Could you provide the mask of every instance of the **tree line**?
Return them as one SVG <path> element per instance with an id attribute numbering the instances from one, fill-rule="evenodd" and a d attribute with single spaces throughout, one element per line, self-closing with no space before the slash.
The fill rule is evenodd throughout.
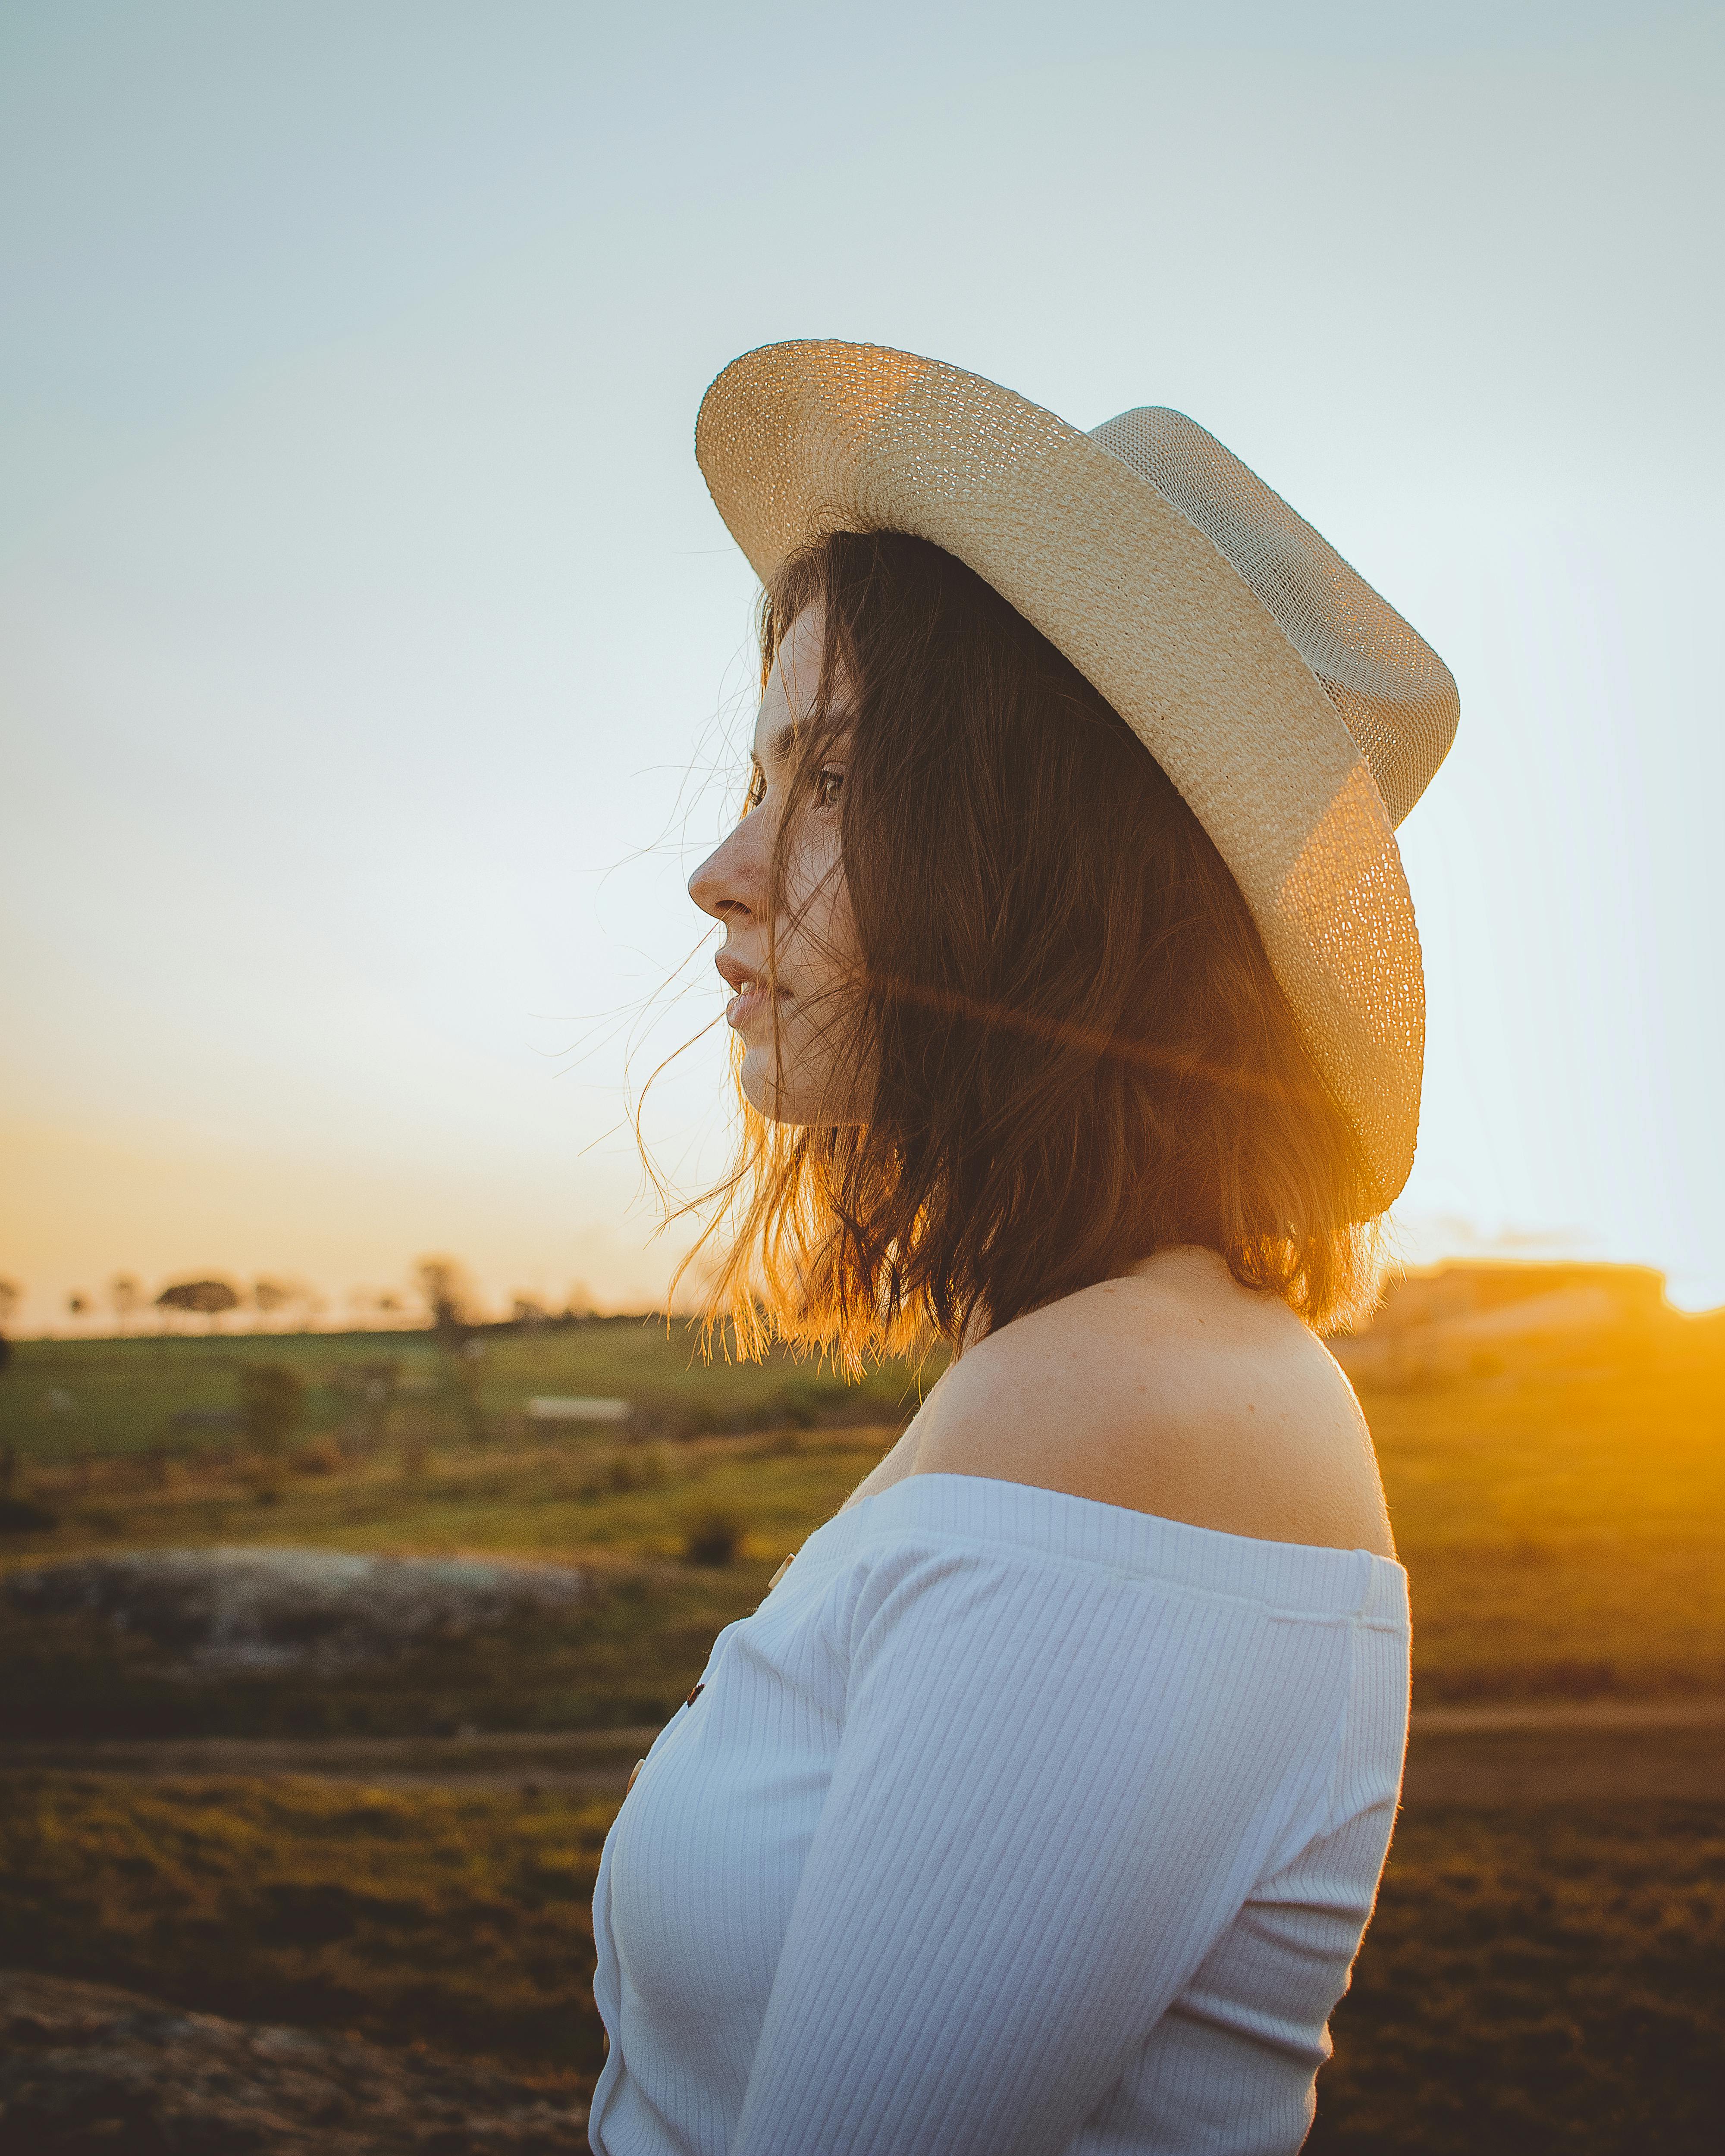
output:
<path id="1" fill-rule="evenodd" d="M 307 1331 L 331 1307 L 326 1298 L 308 1282 L 290 1276 L 262 1276 L 245 1283 L 218 1273 L 172 1280 L 152 1296 L 136 1274 L 121 1270 L 111 1276 L 101 1296 L 75 1288 L 64 1297 L 67 1317 L 80 1323 L 106 1308 L 123 1337 L 154 1316 L 165 1330 L 180 1318 L 202 1317 L 213 1332 L 224 1318 L 243 1310 L 255 1312 L 263 1330 L 275 1318 Z M 484 1319 L 471 1279 L 458 1259 L 435 1255 L 415 1261 L 411 1291 L 356 1287 L 345 1300 L 360 1330 L 378 1322 L 392 1327 L 410 1318 L 417 1305 L 447 1345 Z M 10 1354 L 5 1335 L 24 1291 L 16 1281 L 0 1276 L 0 1369 Z M 531 1325 L 557 1316 L 536 1295 L 516 1293 L 509 1312 L 511 1321 Z M 591 1296 L 579 1282 L 568 1291 L 567 1315 L 591 1315 Z"/>

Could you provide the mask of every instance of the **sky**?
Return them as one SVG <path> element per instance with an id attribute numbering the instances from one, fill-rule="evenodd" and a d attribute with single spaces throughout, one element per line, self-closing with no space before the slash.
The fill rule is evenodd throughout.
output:
<path id="1" fill-rule="evenodd" d="M 27 1290 L 15 1325 L 36 1330 L 111 1276 L 301 1275 L 330 1297 L 399 1286 L 419 1254 L 457 1253 L 487 1291 L 639 1308 L 661 1297 L 684 1231 L 658 1233 L 629 1122 L 644 1080 L 683 1042 L 642 1111 L 658 1158 L 689 1189 L 724 1157 L 722 990 L 684 882 L 736 809 L 748 724 L 749 574 L 706 495 L 691 447 L 701 391 L 737 352 L 787 336 L 838 336 L 924 352 L 1001 381 L 1085 428 L 1135 403 L 1174 404 L 1215 433 L 1337 546 L 1446 658 L 1462 694 L 1458 745 L 1400 835 L 1427 957 L 1430 1042 L 1420 1156 L 1391 1224 L 1405 1258 L 1550 1253 L 1658 1265 L 1686 1307 L 1725 1303 L 1725 1153 L 1719 1144 L 1725 688 L 1717 663 L 1725 39 L 1718 9 L 1654 4 L 969 5 L 656 7 L 0 2 L 0 1272 Z"/>

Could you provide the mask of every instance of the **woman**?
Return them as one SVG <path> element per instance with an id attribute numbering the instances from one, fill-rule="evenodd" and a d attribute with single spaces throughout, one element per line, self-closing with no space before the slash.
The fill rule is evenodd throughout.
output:
<path id="1" fill-rule="evenodd" d="M 1132 412 L 1086 437 L 990 382 L 906 354 L 828 343 L 768 347 L 727 368 L 702 405 L 696 449 L 721 511 L 763 580 L 762 696 L 746 814 L 690 886 L 719 922 L 744 1107 L 743 1154 L 726 1191 L 716 1302 L 752 1344 L 765 1324 L 849 1360 L 932 1327 L 957 1352 L 900 1442 L 713 1650 L 702 1681 L 651 1748 L 607 1842 L 595 1899 L 596 1994 L 610 2042 L 589 2130 L 600 2156 L 689 2150 L 749 2156 L 1040 2156 L 1058 2151 L 1292 2151 L 1307 2133 L 1332 2010 L 1369 1915 L 1397 1799 L 1407 1716 L 1407 1602 L 1363 1419 L 1314 1330 L 1361 1295 L 1369 1227 L 1406 1178 L 1417 1120 L 1424 1011 L 1418 947 L 1393 830 L 1449 747 L 1455 692 L 1440 662 L 1310 529 L 1204 431 L 1171 412 Z"/>

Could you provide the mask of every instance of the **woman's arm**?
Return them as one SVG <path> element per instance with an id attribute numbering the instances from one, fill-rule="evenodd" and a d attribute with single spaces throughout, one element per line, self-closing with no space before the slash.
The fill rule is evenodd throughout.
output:
<path id="1" fill-rule="evenodd" d="M 1038 2156 L 1063 2148 L 1113 2083 L 1260 1877 L 1308 1839 L 1325 1810 L 1348 1676 L 1349 1620 L 1293 1615 L 1029 1553 L 949 1547 L 876 1566 L 851 1618 L 845 1722 L 829 1792 L 801 1880 L 732 2150 L 737 2156 Z"/>

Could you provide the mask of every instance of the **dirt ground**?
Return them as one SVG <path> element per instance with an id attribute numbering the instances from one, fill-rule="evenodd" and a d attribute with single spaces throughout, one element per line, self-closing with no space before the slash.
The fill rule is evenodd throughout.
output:
<path id="1" fill-rule="evenodd" d="M 1425 1708 L 1413 1716 L 1404 1793 L 1404 1808 L 1642 1800 L 1725 1801 L 1725 1698 Z M 655 1727 L 547 1734 L 466 1734 L 447 1738 L 193 1739 L 16 1743 L 7 1746 L 0 1772 L 55 1770 L 161 1779 L 302 1777 L 388 1788 L 462 1788 L 599 1797 L 621 1794 L 631 1767 L 658 1734 Z"/>

